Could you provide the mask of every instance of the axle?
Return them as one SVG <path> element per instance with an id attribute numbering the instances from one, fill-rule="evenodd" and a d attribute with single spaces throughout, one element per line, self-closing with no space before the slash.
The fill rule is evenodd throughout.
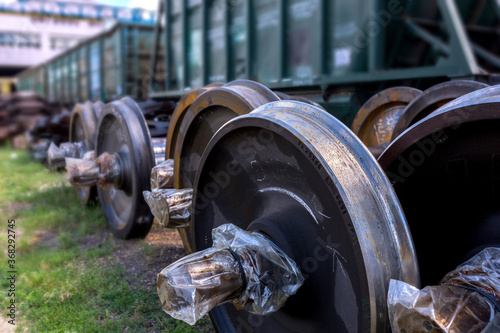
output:
<path id="1" fill-rule="evenodd" d="M 98 185 L 104 187 L 108 185 L 118 185 L 121 178 L 121 165 L 119 157 L 117 153 L 113 154 L 104 153 L 94 159 L 94 151 L 90 151 L 84 154 L 83 159 L 71 158 L 67 158 L 66 163 L 67 171 L 66 178 L 73 186 L 89 186 Z"/>
<path id="2" fill-rule="evenodd" d="M 189 226 L 191 218 L 191 213 L 193 193 L 193 189 L 189 188 L 185 189 L 155 189 L 151 191 L 144 191 L 143 194 L 146 201 L 149 206 L 152 213 L 158 220 L 161 225 L 165 227 L 176 228 L 185 227 Z"/>
<path id="3" fill-rule="evenodd" d="M 65 158 L 83 158 L 83 156 L 87 151 L 88 147 L 85 141 L 79 142 L 69 142 L 61 143 L 59 147 L 51 141 L 47 154 L 48 162 L 52 167 L 63 167 L 66 165 Z"/>
<path id="4" fill-rule="evenodd" d="M 213 230 L 213 246 L 209 248 L 185 257 L 165 268 L 158 274 L 157 283 L 158 294 L 164 310 L 173 317 L 184 321 L 192 325 L 209 311 L 222 303 L 232 302 L 238 310 L 244 309 L 257 315 L 265 315 L 279 310 L 290 296 L 295 294 L 305 280 L 295 262 L 291 259 L 269 239 L 259 232 L 249 232 L 241 229 L 231 224 L 225 224 Z"/>

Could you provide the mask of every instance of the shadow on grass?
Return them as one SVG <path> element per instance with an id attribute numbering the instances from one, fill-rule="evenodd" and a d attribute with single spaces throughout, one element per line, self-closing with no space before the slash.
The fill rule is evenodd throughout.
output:
<path id="1" fill-rule="evenodd" d="M 32 191 L 27 201 L 30 205 L 26 208 L 22 210 L 13 212 L 18 219 L 25 233 L 32 234 L 37 230 L 42 229 L 49 229 L 54 231 L 76 233 L 81 236 L 102 231 L 107 228 L 107 224 L 104 218 L 101 210 L 99 206 L 87 207 L 80 204 L 75 193 L 74 189 L 63 184 L 58 185 Z"/>

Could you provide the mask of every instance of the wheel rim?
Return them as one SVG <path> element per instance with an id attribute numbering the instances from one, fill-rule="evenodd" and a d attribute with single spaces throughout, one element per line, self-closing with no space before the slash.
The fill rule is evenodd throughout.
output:
<path id="1" fill-rule="evenodd" d="M 397 278 L 418 285 L 418 272 L 410 236 L 397 200 L 389 183 L 373 158 L 356 137 L 340 122 L 321 110 L 300 102 L 279 102 L 266 104 L 248 115 L 239 117 L 224 125 L 211 141 L 203 155 L 195 183 L 194 225 L 193 234 L 197 251 L 211 246 L 211 229 L 225 223 L 233 223 L 243 228 L 261 231 L 266 234 L 297 263 L 307 278 L 297 295 L 290 298 L 283 309 L 269 316 L 259 317 L 225 304 L 210 312 L 219 331 L 255 330 L 259 332 L 280 331 L 310 332 L 317 331 L 384 331 L 388 325 L 385 299 L 390 278 Z M 349 180 L 350 172 L 357 173 L 356 182 Z M 234 202 L 245 203 L 240 207 L 235 207 Z"/>
<path id="2" fill-rule="evenodd" d="M 201 156 L 206 146 L 217 130 L 228 121 L 236 116 L 249 113 L 259 106 L 271 101 L 280 100 L 271 90 L 256 82 L 244 80 L 237 80 L 209 90 L 198 97 L 184 114 L 177 139 L 174 156 L 174 188 L 180 188 L 193 187 L 194 180 Z M 192 243 L 190 228 L 178 229 L 188 252 L 192 252 Z"/>
<path id="3" fill-rule="evenodd" d="M 186 94 L 178 103 L 172 115 L 169 126 L 167 136 L 167 142 L 165 154 L 165 159 L 174 158 L 174 153 L 178 138 L 180 130 L 180 126 L 186 112 L 193 102 L 203 93 L 211 89 L 221 86 L 221 84 L 214 83 L 205 87 L 198 89 L 193 90 Z"/>
<path id="4" fill-rule="evenodd" d="M 394 87 L 381 91 L 368 100 L 357 113 L 351 127 L 354 133 L 360 137 L 361 141 L 369 147 L 376 147 L 391 140 L 393 129 L 406 106 L 422 92 L 420 90 L 408 87 Z"/>
<path id="5" fill-rule="evenodd" d="M 497 157 L 500 150 L 500 117 L 498 110 L 500 92 L 498 87 L 489 87 L 466 95 L 444 106 L 405 131 L 395 140 L 379 158 L 380 164 L 392 181 L 408 220 L 419 260 L 422 284 L 437 284 L 444 275 L 483 248 L 489 246 L 500 246 L 500 236 L 497 225 L 500 214 L 500 196 L 496 189 L 499 182 L 498 174 L 500 163 Z"/>
<path id="6" fill-rule="evenodd" d="M 276 91 L 275 90 L 275 94 L 282 100 L 286 100 L 297 101 L 312 105 L 325 111 L 326 111 L 320 104 L 313 101 L 309 99 L 302 96 L 294 95 L 289 95 L 282 92 Z"/>
<path id="7" fill-rule="evenodd" d="M 117 185 L 109 185 L 105 188 L 98 186 L 99 201 L 113 233 L 120 238 L 144 237 L 148 233 L 153 220 L 149 209 L 142 196 L 142 191 L 151 189 L 149 176 L 154 162 L 154 153 L 145 120 L 137 104 L 129 97 L 107 104 L 102 112 L 99 124 L 99 130 L 96 141 L 96 155 L 98 156 L 105 152 L 112 154 L 117 154 L 120 165 L 120 179 Z"/>
<path id="8" fill-rule="evenodd" d="M 474 91 L 488 87 L 489 85 L 475 81 L 461 80 L 459 81 L 451 81 L 438 84 L 424 91 L 418 96 L 410 102 L 399 118 L 395 126 L 392 136 L 392 140 L 398 136 L 407 128 L 425 117 L 431 113 L 454 99 Z"/>
<path id="9" fill-rule="evenodd" d="M 96 112 L 102 107 L 99 105 L 94 105 L 90 102 L 76 105 L 75 106 L 71 115 L 70 126 L 70 142 L 80 142 L 85 141 L 89 151 L 94 149 L 94 143 L 97 124 L 97 116 Z M 85 205 L 88 205 L 97 202 L 97 190 L 95 186 L 90 187 L 74 187 L 80 202 Z"/>
<path id="10" fill-rule="evenodd" d="M 238 80 L 210 90 L 197 98 L 186 112 L 181 125 L 181 132 L 178 138 L 174 156 L 174 160 L 176 172 L 174 176 L 174 186 L 177 188 L 192 187 L 201 156 L 208 142 L 219 128 L 231 119 L 239 115 L 247 114 L 262 105 L 279 99 L 274 93 L 264 86 L 256 82 L 244 80 Z"/>

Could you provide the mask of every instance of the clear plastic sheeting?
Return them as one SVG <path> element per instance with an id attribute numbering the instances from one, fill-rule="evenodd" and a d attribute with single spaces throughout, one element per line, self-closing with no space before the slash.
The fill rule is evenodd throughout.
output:
<path id="1" fill-rule="evenodd" d="M 93 150 L 89 151 L 88 151 L 84 153 L 82 159 L 84 160 L 91 161 L 89 160 L 94 160 L 95 158 L 95 151 Z"/>
<path id="2" fill-rule="evenodd" d="M 389 288 L 388 299 L 389 313 L 392 329 L 395 333 L 428 332 L 462 333 L 499 332 L 499 321 L 498 314 L 500 310 L 500 248 L 487 248 L 445 276 L 438 286 L 428 286 L 421 290 L 401 281 L 391 280 Z"/>
<path id="3" fill-rule="evenodd" d="M 167 159 L 159 164 L 152 168 L 151 175 L 151 190 L 160 189 L 164 189 L 173 188 L 174 163 L 174 159 Z"/>
<path id="4" fill-rule="evenodd" d="M 117 182 L 120 174 L 120 167 L 118 159 L 115 154 L 104 153 L 96 158 L 94 151 L 88 151 L 82 159 L 68 158 L 66 160 L 66 165 L 67 171 L 66 178 L 72 185 L 83 187 L 97 185 L 104 187 L 108 186 Z"/>
<path id="5" fill-rule="evenodd" d="M 500 332 L 500 313 L 497 313 L 493 319 L 485 328 L 481 333 L 496 333 Z"/>
<path id="6" fill-rule="evenodd" d="M 295 294 L 303 283 L 304 279 L 297 265 L 271 241 L 258 232 L 251 232 L 243 230 L 231 224 L 225 224 L 212 230 L 213 242 L 213 247 L 187 256 L 162 270 L 157 279 L 157 289 L 164 311 L 174 318 L 182 320 L 192 325 L 212 309 L 221 304 L 229 302 L 235 305 L 238 310 L 244 309 L 258 315 L 266 315 L 279 310 L 290 296 Z"/>
<path id="7" fill-rule="evenodd" d="M 189 226 L 191 215 L 193 193 L 193 189 L 189 188 L 180 190 L 174 189 L 155 189 L 151 191 L 144 191 L 143 193 L 145 200 L 149 206 L 152 213 L 162 226 L 172 228 L 180 228 Z"/>
<path id="8" fill-rule="evenodd" d="M 94 159 L 90 160 L 82 159 L 70 158 L 66 158 L 66 170 L 67 168 L 66 180 L 75 186 L 91 186 L 96 184 L 99 177 L 99 168 L 96 164 Z"/>
<path id="9" fill-rule="evenodd" d="M 80 142 L 69 142 L 61 143 L 59 147 L 51 141 L 47 154 L 48 161 L 51 166 L 56 167 L 65 167 L 65 158 L 81 158 L 87 149 L 86 143 L 84 141 Z"/>

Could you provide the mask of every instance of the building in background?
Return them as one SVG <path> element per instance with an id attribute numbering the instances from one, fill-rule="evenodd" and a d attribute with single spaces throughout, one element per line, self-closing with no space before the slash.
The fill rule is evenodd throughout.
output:
<path id="1" fill-rule="evenodd" d="M 11 77 L 29 67 L 38 65 L 55 56 L 82 40 L 97 34 L 115 21 L 153 24 L 155 19 L 155 12 L 139 8 L 113 7 L 103 5 L 91 0 L 38 1 L 34 0 L 0 1 L 0 77 Z"/>

